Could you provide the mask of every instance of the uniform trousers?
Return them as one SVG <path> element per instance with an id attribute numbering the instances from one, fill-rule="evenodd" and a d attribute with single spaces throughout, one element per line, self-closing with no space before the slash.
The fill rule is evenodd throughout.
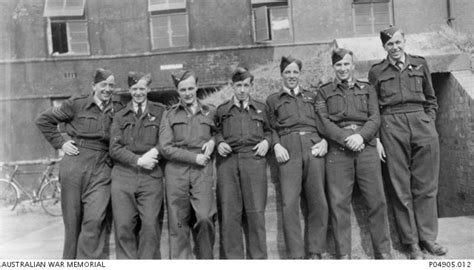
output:
<path id="1" fill-rule="evenodd" d="M 370 145 L 366 145 L 365 149 L 360 152 L 354 152 L 346 148 L 342 148 L 336 143 L 331 143 L 326 158 L 326 166 L 328 198 L 330 209 L 331 222 L 334 233 L 336 246 L 336 253 L 339 255 L 351 255 L 351 204 L 354 185 L 356 181 L 367 206 L 368 228 L 371 236 L 374 253 L 378 254 L 390 252 L 390 246 L 389 229 L 385 196 L 381 171 L 381 167 L 376 148 Z"/>
<path id="2" fill-rule="evenodd" d="M 165 168 L 165 183 L 169 228 L 170 259 L 193 259 L 193 250 L 191 246 L 190 235 L 192 233 L 194 241 L 194 254 L 197 259 L 213 259 L 213 250 L 215 239 L 215 234 L 216 204 L 214 192 L 214 184 L 212 178 L 214 164 L 211 160 L 206 166 L 202 166 L 185 163 L 170 161 L 167 162 Z"/>
<path id="3" fill-rule="evenodd" d="M 116 163 L 112 171 L 112 204 L 114 220 L 116 255 L 118 259 L 161 259 L 160 249 L 161 221 L 160 219 L 163 205 L 163 177 L 152 176 L 152 171 L 141 168 L 133 168 Z M 160 170 L 158 166 L 153 170 Z"/>
<path id="4" fill-rule="evenodd" d="M 422 241 L 435 241 L 437 237 L 438 227 L 436 198 L 438 189 L 439 161 L 439 143 L 434 120 L 423 111 L 418 112 L 391 114 L 381 114 L 381 122 L 380 137 L 385 149 L 388 174 L 396 195 L 393 202 L 395 215 L 402 244 L 413 244 Z"/>
<path id="5" fill-rule="evenodd" d="M 94 150 L 78 146 L 80 154 L 76 156 L 65 155 L 60 163 L 59 172 L 59 177 L 61 185 L 61 204 L 65 229 L 65 237 L 63 255 L 63 259 L 107 259 L 108 244 L 106 240 L 106 218 L 107 208 L 110 202 L 110 159 L 107 151 L 102 151 Z"/>
<path id="6" fill-rule="evenodd" d="M 226 157 L 217 156 L 217 195 L 220 232 L 220 259 L 245 259 L 242 228 L 245 236 L 247 251 L 247 258 L 252 259 L 267 259 L 267 254 L 265 220 L 265 210 L 267 198 L 267 184 L 266 173 L 267 163 L 265 157 L 256 157 L 252 151 L 243 153 L 231 153 Z"/>
<path id="7" fill-rule="evenodd" d="M 324 253 L 326 250 L 326 243 L 328 220 L 328 207 L 325 192 L 325 158 L 312 156 L 311 148 L 314 144 L 320 142 L 313 139 L 311 133 L 303 135 L 295 132 L 280 137 L 280 141 L 281 145 L 286 148 L 289 153 L 290 159 L 284 163 L 279 163 L 279 168 L 282 198 L 283 230 L 288 256 L 292 258 L 300 258 L 317 253 Z M 305 222 L 304 235 L 304 240 L 302 236 L 302 228 L 300 220 L 300 204 L 302 209 Z"/>

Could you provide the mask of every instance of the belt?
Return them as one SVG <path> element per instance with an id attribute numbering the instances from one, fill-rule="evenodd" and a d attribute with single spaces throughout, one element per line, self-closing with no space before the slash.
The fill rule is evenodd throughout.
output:
<path id="1" fill-rule="evenodd" d="M 316 130 L 312 131 L 306 130 L 297 130 L 285 129 L 277 132 L 280 137 L 283 136 L 291 134 L 296 134 L 303 135 L 312 134 L 317 132 Z"/>
<path id="2" fill-rule="evenodd" d="M 354 131 L 359 129 L 363 127 L 362 126 L 355 124 L 349 124 L 351 125 L 344 126 L 343 129 L 349 129 Z"/>
<path id="3" fill-rule="evenodd" d="M 424 109 L 423 105 L 418 103 L 403 103 L 401 104 L 391 105 L 385 106 L 381 106 L 380 109 L 381 114 L 391 114 L 406 113 L 410 112 L 423 111 Z"/>
<path id="4" fill-rule="evenodd" d="M 105 143 L 95 140 L 73 138 L 74 141 L 76 146 L 78 146 L 89 149 L 93 150 L 102 151 L 107 151 L 109 150 L 109 146 Z"/>

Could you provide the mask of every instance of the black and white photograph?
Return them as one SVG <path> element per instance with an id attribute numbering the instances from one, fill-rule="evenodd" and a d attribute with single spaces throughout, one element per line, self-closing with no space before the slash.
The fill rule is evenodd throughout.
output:
<path id="1" fill-rule="evenodd" d="M 207 268 L 238 267 L 235 261 L 254 260 L 247 267 L 283 267 L 418 268 L 474 268 L 474 0 L 0 0 L 0 269 L 45 269 L 142 267 Z"/>

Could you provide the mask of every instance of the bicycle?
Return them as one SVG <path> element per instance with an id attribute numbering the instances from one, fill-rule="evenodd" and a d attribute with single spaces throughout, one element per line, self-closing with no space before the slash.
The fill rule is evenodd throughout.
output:
<path id="1" fill-rule="evenodd" d="M 11 171 L 5 178 L 0 178 L 0 208 L 8 209 L 13 211 L 17 205 L 20 199 L 22 193 L 26 195 L 32 204 L 40 203 L 44 211 L 51 216 L 61 216 L 61 186 L 57 176 L 53 174 L 54 166 L 60 159 L 42 159 L 44 160 L 21 161 L 0 163 L 2 170 Z M 30 192 L 27 191 L 20 182 L 15 179 L 15 175 L 20 172 L 18 167 L 28 165 L 42 165 L 40 164 L 47 165 L 41 176 L 40 184 Z"/>

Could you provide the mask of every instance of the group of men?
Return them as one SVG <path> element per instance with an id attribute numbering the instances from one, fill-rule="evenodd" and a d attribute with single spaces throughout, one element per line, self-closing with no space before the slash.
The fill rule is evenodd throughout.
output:
<path id="1" fill-rule="evenodd" d="M 244 67 L 238 66 L 232 75 L 233 97 L 216 108 L 202 103 L 197 97 L 198 78 L 191 70 L 172 77 L 179 96 L 179 102 L 167 109 L 163 105 L 147 100 L 152 76 L 138 72 L 128 73 L 128 85 L 132 100 L 125 106 L 111 101 L 116 79 L 110 70 L 98 69 L 94 76 L 92 94 L 70 98 L 60 106 L 48 110 L 39 116 L 36 123 L 52 146 L 65 152 L 59 173 L 62 190 L 62 206 L 65 228 L 64 259 L 99 259 L 107 257 L 107 218 L 111 201 L 115 233 L 116 256 L 120 259 L 160 259 L 161 215 L 165 196 L 168 215 L 170 259 L 210 259 L 214 258 L 215 224 L 218 218 L 220 235 L 219 252 L 221 259 L 267 259 L 265 216 L 267 193 L 267 155 L 274 155 L 278 163 L 281 194 L 283 232 L 288 257 L 296 259 L 320 259 L 326 257 L 328 224 L 333 228 L 337 259 L 351 259 L 351 198 L 356 181 L 368 208 L 368 224 L 375 259 L 391 259 L 389 228 L 380 159 L 385 162 L 394 194 L 393 205 L 401 242 L 406 245 L 409 259 L 423 259 L 422 248 L 435 255 L 444 255 L 448 250 L 435 242 L 437 235 L 437 219 L 436 200 L 439 163 L 438 139 L 434 123 L 437 105 L 427 62 L 421 57 L 409 55 L 404 52 L 405 39 L 402 31 L 394 26 L 381 31 L 382 44 L 388 54 L 386 59 L 372 67 L 369 73 L 369 83 L 355 80 L 353 52 L 342 48 L 334 50 L 331 59 L 336 78 L 313 92 L 300 87 L 302 61 L 289 57 L 282 57 L 280 68 L 282 83 L 281 90 L 270 95 L 264 103 L 252 98 L 254 76 Z M 70 139 L 66 141 L 58 131 L 57 125 L 63 122 Z M 304 217 L 304 230 L 300 220 L 300 209 Z M 213 175 L 218 175 L 215 192 Z"/>

